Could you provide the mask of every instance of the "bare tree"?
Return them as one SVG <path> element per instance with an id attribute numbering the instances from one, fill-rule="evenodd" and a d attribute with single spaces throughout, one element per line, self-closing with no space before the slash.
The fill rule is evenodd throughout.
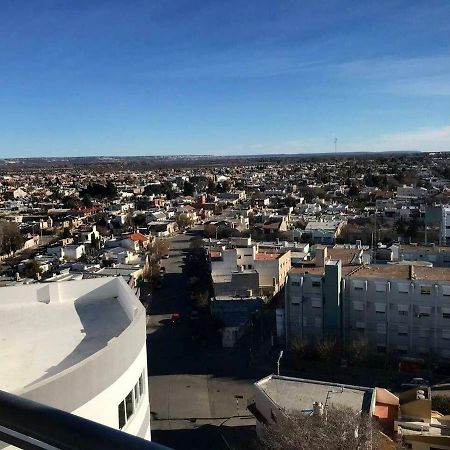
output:
<path id="1" fill-rule="evenodd" d="M 349 347 L 349 352 L 350 360 L 355 364 L 362 364 L 367 361 L 368 351 L 368 344 L 366 338 L 360 337 L 352 340 Z"/>
<path id="2" fill-rule="evenodd" d="M 188 227 L 192 226 L 193 222 L 192 218 L 190 218 L 187 214 L 183 213 L 182 213 L 176 218 L 176 222 L 179 228 L 180 229 L 184 229 Z"/>
<path id="3" fill-rule="evenodd" d="M 167 241 L 166 241 L 159 239 L 155 239 L 155 241 L 148 248 L 148 253 L 149 261 L 158 262 L 159 262 L 161 258 L 165 255 L 169 253 L 170 247 Z"/>
<path id="4" fill-rule="evenodd" d="M 294 364 L 297 369 L 300 369 L 303 357 L 304 357 L 308 349 L 308 340 L 300 337 L 295 337 L 292 341 L 291 347 L 293 354 L 294 360 Z"/>
<path id="5" fill-rule="evenodd" d="M 376 424 L 369 416 L 345 407 L 338 407 L 330 406 L 325 408 L 323 415 L 302 414 L 298 415 L 279 415 L 275 424 L 266 427 L 259 442 L 261 448 L 265 450 L 355 450 L 376 450 L 384 448 L 388 438 L 379 432 Z"/>
<path id="6" fill-rule="evenodd" d="M 316 350 L 319 357 L 319 358 L 328 363 L 332 363 L 330 362 L 334 359 L 336 352 L 336 340 L 329 338 L 324 338 L 323 340 L 319 342 L 316 346 Z"/>

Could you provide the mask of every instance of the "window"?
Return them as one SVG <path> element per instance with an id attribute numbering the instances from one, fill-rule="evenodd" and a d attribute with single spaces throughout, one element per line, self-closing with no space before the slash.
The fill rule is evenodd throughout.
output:
<path id="1" fill-rule="evenodd" d="M 365 286 L 366 286 L 366 282 L 364 281 L 358 280 L 354 280 L 353 283 L 353 288 L 356 290 L 364 290 Z"/>
<path id="2" fill-rule="evenodd" d="M 311 306 L 314 308 L 321 308 L 322 306 L 322 300 L 320 299 L 312 299 L 311 302 Z"/>
<path id="3" fill-rule="evenodd" d="M 443 329 L 442 332 L 442 339 L 446 340 L 450 340 L 450 329 Z"/>
<path id="4" fill-rule="evenodd" d="M 356 311 L 363 311 L 364 309 L 364 303 L 361 301 L 354 301 L 353 304 L 353 309 Z"/>
<path id="5" fill-rule="evenodd" d="M 315 282 L 313 279 L 312 283 L 312 287 L 319 287 L 321 286 L 321 282 L 316 280 Z"/>
<path id="6" fill-rule="evenodd" d="M 386 324 L 384 323 L 378 323 L 377 326 L 377 333 L 380 334 L 386 334 Z"/>
<path id="7" fill-rule="evenodd" d="M 118 408 L 119 420 L 119 429 L 122 429 L 124 426 L 126 422 L 125 409 L 125 402 L 123 401 L 119 404 Z"/>
<path id="8" fill-rule="evenodd" d="M 426 317 L 430 317 L 431 315 L 431 307 L 423 306 L 419 306 L 418 312 L 417 315 L 418 318 Z"/>
<path id="9" fill-rule="evenodd" d="M 375 283 L 376 292 L 386 292 L 386 283 Z"/>
<path id="10" fill-rule="evenodd" d="M 134 412 L 133 395 L 133 389 L 127 396 L 125 399 L 125 402 L 126 414 L 128 420 Z"/>
<path id="11" fill-rule="evenodd" d="M 398 314 L 402 316 L 407 316 L 408 314 L 409 309 L 409 305 L 404 305 L 398 304 L 400 305 L 397 305 L 398 310 Z"/>
<path id="12" fill-rule="evenodd" d="M 315 317 L 314 322 L 316 328 L 321 328 L 322 326 L 322 318 L 320 317 Z"/>
<path id="13" fill-rule="evenodd" d="M 409 289 L 410 287 L 408 283 L 399 283 L 398 286 L 398 292 L 401 293 L 409 293 Z"/>
<path id="14" fill-rule="evenodd" d="M 400 310 L 398 311 L 399 315 L 404 316 L 408 316 L 408 311 Z"/>
<path id="15" fill-rule="evenodd" d="M 137 409 L 137 408 L 140 403 L 141 398 L 143 398 L 145 390 L 145 369 L 141 374 L 139 378 L 133 388 L 126 397 L 126 398 L 119 403 L 118 408 L 118 415 L 119 429 L 122 429 L 130 419 Z"/>
<path id="16" fill-rule="evenodd" d="M 386 346 L 383 344 L 377 344 L 377 353 L 381 353 L 382 354 L 386 353 Z"/>
<path id="17" fill-rule="evenodd" d="M 398 347 L 397 345 L 397 350 L 398 354 L 403 355 L 407 354 L 408 350 L 408 347 L 406 346 L 399 345 Z"/>
<path id="18" fill-rule="evenodd" d="M 375 307 L 376 313 L 383 314 L 386 312 L 386 304 L 384 303 L 375 303 Z"/>
<path id="19" fill-rule="evenodd" d="M 403 325 L 400 325 L 398 328 L 398 335 L 401 336 L 408 336 L 408 327 Z"/>
<path id="20" fill-rule="evenodd" d="M 139 379 L 139 387 L 140 395 L 142 396 L 144 395 L 145 387 L 145 380 L 144 378 L 145 370 L 141 375 Z"/>
<path id="21" fill-rule="evenodd" d="M 450 286 L 442 286 L 442 292 L 443 296 L 450 296 Z M 450 262 L 449 260 L 448 262 Z"/>
<path id="22" fill-rule="evenodd" d="M 296 287 L 300 287 L 300 282 L 296 281 L 292 281 L 291 284 L 291 286 Z"/>
<path id="23" fill-rule="evenodd" d="M 428 339 L 429 338 L 431 333 L 430 334 L 430 329 L 426 328 L 420 328 L 419 331 L 419 336 L 420 338 L 424 338 Z"/>
<path id="24" fill-rule="evenodd" d="M 431 286 L 420 286 L 420 294 L 423 295 L 431 295 Z"/>

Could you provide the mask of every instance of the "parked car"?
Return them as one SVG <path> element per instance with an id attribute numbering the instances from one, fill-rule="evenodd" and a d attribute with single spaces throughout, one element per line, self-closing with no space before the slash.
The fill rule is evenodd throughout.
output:
<path id="1" fill-rule="evenodd" d="M 175 324 L 179 323 L 181 319 L 181 315 L 177 312 L 173 313 L 172 312 L 171 319 L 171 323 L 175 325 Z"/>
<path id="2" fill-rule="evenodd" d="M 164 256 L 163 254 L 161 258 L 164 259 L 168 259 L 169 258 L 169 254 L 165 254 Z"/>
<path id="3" fill-rule="evenodd" d="M 401 387 L 404 388 L 426 387 L 430 386 L 429 385 L 429 381 L 423 378 L 412 378 L 409 382 L 403 383 L 402 383 Z"/>

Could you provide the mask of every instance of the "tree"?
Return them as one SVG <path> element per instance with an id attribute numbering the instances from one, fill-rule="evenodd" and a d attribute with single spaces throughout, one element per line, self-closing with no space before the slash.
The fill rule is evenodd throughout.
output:
<path id="1" fill-rule="evenodd" d="M 347 407 L 337 407 L 330 405 L 325 407 L 323 415 L 306 414 L 290 415 L 283 414 L 278 416 L 275 424 L 266 426 L 259 442 L 261 448 L 265 450 L 348 450 L 380 450 L 386 446 L 386 438 L 379 432 L 376 422 L 367 415 Z"/>
<path id="2" fill-rule="evenodd" d="M 189 181 L 185 181 L 183 187 L 183 194 L 186 196 L 193 196 L 194 194 L 195 188 L 194 184 L 190 183 Z"/>
<path id="3" fill-rule="evenodd" d="M 294 358 L 294 364 L 297 369 L 300 369 L 302 360 L 306 353 L 308 349 L 308 342 L 307 340 L 300 337 L 296 337 L 292 340 L 291 347 Z"/>
<path id="4" fill-rule="evenodd" d="M 358 338 L 354 338 L 350 344 L 349 351 L 350 360 L 351 360 L 353 364 L 363 364 L 367 361 L 368 351 L 368 345 L 367 340 L 362 337 Z"/>
<path id="5" fill-rule="evenodd" d="M 37 274 L 42 274 L 42 270 L 38 262 L 34 260 L 31 260 L 25 264 L 23 271 L 22 269 L 22 274 L 24 277 L 31 278 L 36 278 Z"/>
<path id="6" fill-rule="evenodd" d="M 196 308 L 199 309 L 204 309 L 208 307 L 209 305 L 209 297 L 210 299 L 209 292 L 206 290 L 198 292 L 195 295 L 195 300 Z"/>
<path id="7" fill-rule="evenodd" d="M 155 239 L 155 240 L 148 248 L 148 257 L 150 262 L 159 262 L 162 257 L 163 256 L 168 254 L 170 249 L 168 242 L 160 239 Z"/>
<path id="8" fill-rule="evenodd" d="M 145 214 L 139 213 L 134 216 L 134 224 L 137 226 L 144 226 L 146 222 L 146 218 Z"/>
<path id="9" fill-rule="evenodd" d="M 21 249 L 24 243 L 24 239 L 19 230 L 17 224 L 10 222 L 0 222 L 0 254 L 3 254 L 17 251 L 17 250 Z"/>
<path id="10" fill-rule="evenodd" d="M 93 204 L 92 197 L 88 194 L 87 193 L 83 196 L 82 201 L 83 205 L 87 208 L 92 208 Z"/>
<path id="11" fill-rule="evenodd" d="M 286 197 L 285 201 L 285 205 L 288 207 L 295 207 L 297 205 L 298 201 L 296 198 L 290 195 L 291 196 Z"/>
<path id="12" fill-rule="evenodd" d="M 160 270 L 158 264 L 155 262 L 151 262 L 145 266 L 143 272 L 142 277 L 145 281 L 154 282 L 160 277 Z"/>
<path id="13" fill-rule="evenodd" d="M 187 214 L 183 213 L 182 213 L 176 218 L 176 222 L 179 228 L 180 229 L 184 229 L 192 225 L 193 221 Z"/>
<path id="14" fill-rule="evenodd" d="M 317 344 L 316 349 L 319 358 L 328 364 L 331 363 L 335 356 L 336 352 L 336 340 L 329 338 L 325 338 Z"/>

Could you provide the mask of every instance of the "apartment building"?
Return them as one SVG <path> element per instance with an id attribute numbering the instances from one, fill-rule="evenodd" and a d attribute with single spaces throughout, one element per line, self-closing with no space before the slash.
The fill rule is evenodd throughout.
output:
<path id="1" fill-rule="evenodd" d="M 237 280 L 245 278 L 253 280 L 249 289 L 255 290 L 255 286 L 254 279 L 257 278 L 258 292 L 246 293 L 248 295 L 274 295 L 280 291 L 284 285 L 291 266 L 291 250 L 284 251 L 268 250 L 260 252 L 257 245 L 252 244 L 251 239 L 246 238 L 233 241 L 232 248 L 221 247 L 210 251 L 211 271 L 216 293 L 220 295 L 231 294 L 238 289 L 241 291 L 241 283 L 237 284 Z"/>
<path id="2" fill-rule="evenodd" d="M 441 211 L 440 237 L 440 243 L 444 245 L 449 244 L 450 244 L 450 205 L 443 205 Z"/>
<path id="3" fill-rule="evenodd" d="M 402 356 L 432 357 L 438 360 L 450 360 L 450 268 L 403 264 L 353 264 L 354 258 L 340 259 L 328 259 L 324 257 L 322 268 L 320 264 L 313 267 L 293 268 L 289 274 L 285 299 L 285 334 L 287 347 L 294 337 L 304 338 L 312 343 L 325 337 L 331 337 L 342 343 L 344 350 L 348 348 L 353 340 L 361 338 L 367 341 L 369 352 Z"/>

